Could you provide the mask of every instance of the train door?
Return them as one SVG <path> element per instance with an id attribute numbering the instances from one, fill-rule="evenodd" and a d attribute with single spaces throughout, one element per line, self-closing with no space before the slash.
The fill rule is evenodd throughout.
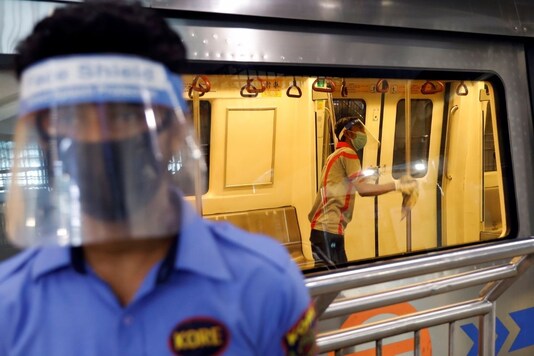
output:
<path id="1" fill-rule="evenodd" d="M 499 136 L 497 130 L 497 123 L 495 99 L 493 87 L 484 82 L 480 90 L 482 109 L 482 113 L 484 121 L 483 165 L 484 192 L 483 197 L 483 224 L 480 239 L 483 240 L 497 238 L 505 236 L 508 229 L 504 199 L 503 176 L 499 146 Z"/>
<path id="2" fill-rule="evenodd" d="M 437 210 L 436 195 L 438 191 L 437 179 L 440 162 L 440 146 L 444 100 L 444 85 L 437 82 L 390 80 L 388 91 L 384 93 L 382 141 L 382 147 L 380 151 L 381 172 L 380 181 L 385 182 L 398 179 L 407 174 L 417 179 L 419 184 L 419 199 L 409 215 L 403 217 L 402 206 L 402 196 L 398 194 L 388 194 L 378 197 L 378 247 L 379 255 L 387 255 L 437 247 Z M 406 109 L 405 102 L 410 102 L 410 107 Z"/>
<path id="3" fill-rule="evenodd" d="M 479 224 L 481 220 L 477 209 L 480 205 L 481 199 L 480 191 L 481 171 L 481 160 L 480 156 L 481 138 L 480 128 L 482 124 L 482 120 L 480 108 L 473 105 L 473 97 L 478 91 L 467 82 L 467 95 L 459 96 L 451 96 L 445 147 L 445 158 L 443 173 L 443 227 L 442 234 L 444 246 L 473 241 L 477 235 L 476 231 L 480 229 Z M 469 136 L 469 140 L 464 139 Z"/>
<path id="4" fill-rule="evenodd" d="M 483 82 L 452 82 L 451 98 L 445 147 L 445 157 L 443 173 L 443 196 L 442 233 L 444 245 L 462 244 L 501 236 L 506 230 L 502 183 L 502 176 L 498 146 L 498 139 L 495 112 L 495 103 L 491 86 Z"/>

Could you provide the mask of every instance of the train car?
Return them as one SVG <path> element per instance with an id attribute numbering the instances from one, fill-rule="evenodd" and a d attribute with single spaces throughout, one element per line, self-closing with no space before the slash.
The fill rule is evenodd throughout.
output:
<path id="1" fill-rule="evenodd" d="M 244 229 L 268 235 L 285 246 L 302 269 L 319 313 L 319 347 L 322 354 L 525 355 L 533 353 L 534 272 L 528 268 L 534 248 L 534 190 L 529 186 L 534 179 L 532 110 L 534 6 L 525 1 L 477 0 L 468 2 L 374 1 L 321 0 L 252 2 L 248 1 L 214 2 L 155 0 L 144 3 L 162 13 L 183 38 L 191 61 L 183 78 L 186 85 L 183 96 L 190 106 L 190 112 L 208 168 L 198 211 L 207 219 L 230 222 Z M 345 116 L 359 116 L 367 129 L 367 145 L 359 152 L 363 179 L 376 184 L 395 182 L 407 175 L 418 181 L 419 195 L 411 210 L 403 206 L 403 195 L 395 191 L 374 198 L 356 195 L 352 220 L 348 223 L 344 239 L 348 263 L 338 264 L 315 260 L 310 244 L 310 211 L 322 184 L 322 171 L 338 140 L 332 129 Z M 0 3 L 0 133 L 1 174 L 0 199 L 3 203 L 12 155 L 13 122 L 15 118 L 17 85 L 12 75 L 12 56 L 16 44 L 40 18 L 67 1 L 6 1 Z M 27 184 L 40 186 L 40 168 L 29 165 Z M 1 237 L 0 258 L 17 252 Z M 179 180 L 181 163 L 178 156 L 168 166 Z M 29 162 L 39 152 L 28 152 Z"/>

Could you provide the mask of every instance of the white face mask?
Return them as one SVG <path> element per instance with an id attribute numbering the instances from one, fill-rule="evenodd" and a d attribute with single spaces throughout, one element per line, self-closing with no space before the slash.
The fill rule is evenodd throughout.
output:
<path id="1" fill-rule="evenodd" d="M 360 150 L 366 145 L 367 141 L 367 136 L 365 133 L 361 132 L 356 132 L 356 136 L 353 138 L 351 138 L 351 140 L 352 144 L 357 151 Z"/>

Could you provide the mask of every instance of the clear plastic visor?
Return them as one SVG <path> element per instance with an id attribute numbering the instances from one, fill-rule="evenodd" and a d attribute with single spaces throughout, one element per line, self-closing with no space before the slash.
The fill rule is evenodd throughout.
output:
<path id="1" fill-rule="evenodd" d="M 195 185 L 201 184 L 202 161 L 190 127 L 180 104 L 181 100 L 172 85 L 168 85 L 164 101 L 156 98 L 162 94 L 139 82 L 128 86 L 127 97 L 84 95 L 68 102 L 57 100 L 46 106 L 23 112 L 18 121 L 15 133 L 14 165 L 7 203 L 7 228 L 9 237 L 16 245 L 25 246 L 48 244 L 78 245 L 136 238 L 158 238 L 178 233 L 180 218 L 180 194 L 177 189 L 194 195 L 200 191 Z M 47 88 L 50 97 L 63 98 L 70 95 L 69 88 L 55 85 Z M 98 91 L 110 87 L 109 82 L 103 82 Z M 114 91 L 121 82 L 116 81 L 112 83 Z M 22 106 L 31 107 L 31 103 L 23 102 Z M 174 162 L 170 171 L 168 162 Z"/>
<path id="2" fill-rule="evenodd" d="M 352 119 L 341 131 L 338 136 L 338 140 L 342 140 L 343 136 L 346 136 L 350 138 L 355 138 L 359 134 L 365 134 L 366 137 L 365 142 L 365 146 L 370 145 L 378 147 L 380 144 L 379 140 L 375 137 L 372 133 L 360 119 L 355 117 L 353 121 Z"/>

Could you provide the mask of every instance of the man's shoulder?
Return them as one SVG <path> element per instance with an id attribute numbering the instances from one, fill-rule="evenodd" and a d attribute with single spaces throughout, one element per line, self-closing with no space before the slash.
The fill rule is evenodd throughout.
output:
<path id="1" fill-rule="evenodd" d="M 26 293 L 31 293 L 31 290 L 27 288 L 31 282 L 32 270 L 33 263 L 38 253 L 38 249 L 27 249 L 8 259 L 0 263 L 0 312 L 5 313 L 7 309 L 17 306 L 22 307 Z"/>
<path id="2" fill-rule="evenodd" d="M 216 239 L 217 243 L 225 246 L 228 253 L 234 254 L 231 258 L 251 256 L 259 263 L 270 265 L 283 272 L 291 262 L 291 258 L 285 247 L 281 245 L 278 241 L 265 235 L 248 232 L 226 222 L 208 222 L 209 227 Z"/>
<path id="3" fill-rule="evenodd" d="M 331 162 L 332 161 L 336 161 L 339 159 L 358 159 L 359 161 L 359 157 L 357 153 L 352 147 L 348 146 L 339 146 L 328 156 L 327 161 Z"/>
<path id="4" fill-rule="evenodd" d="M 209 225 L 220 249 L 222 255 L 235 279 L 243 282 L 237 284 L 246 290 L 245 295 L 250 296 L 246 299 L 262 300 L 266 301 L 272 298 L 283 299 L 279 303 L 288 303 L 298 308 L 309 305 L 309 297 L 301 270 L 293 260 L 285 247 L 279 242 L 273 238 L 263 235 L 248 232 L 226 222 L 210 222 Z"/>
<path id="5" fill-rule="evenodd" d="M 4 282 L 21 274 L 30 270 L 33 261 L 37 255 L 40 249 L 34 248 L 30 248 L 32 249 L 27 249 L 8 259 L 0 263 L 0 285 Z"/>

